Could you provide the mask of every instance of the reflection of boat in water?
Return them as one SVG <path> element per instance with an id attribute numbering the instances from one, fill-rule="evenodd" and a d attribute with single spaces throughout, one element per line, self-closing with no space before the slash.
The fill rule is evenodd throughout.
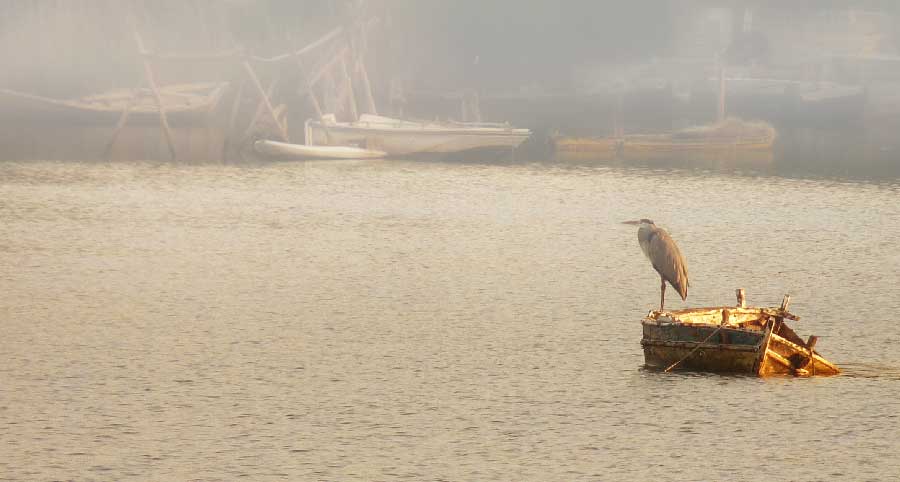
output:
<path id="1" fill-rule="evenodd" d="M 840 374 L 840 369 L 822 357 L 815 349 L 817 337 L 812 336 L 804 342 L 784 321 L 800 319 L 786 310 L 786 301 L 780 308 L 749 308 L 741 306 L 688 309 L 668 312 L 651 311 L 642 321 L 643 331 L 642 343 L 646 365 L 669 370 L 676 369 L 715 372 L 742 373 L 759 376 L 782 375 L 807 376 Z"/>
<path id="2" fill-rule="evenodd" d="M 553 137 L 557 161 L 626 161 L 649 162 L 657 161 L 688 162 L 692 161 L 771 162 L 773 145 L 776 135 L 775 128 L 764 122 L 747 122 L 732 117 L 716 124 L 689 128 L 669 133 L 627 135 L 619 137 L 597 138 Z"/>
<path id="3" fill-rule="evenodd" d="M 357 122 L 339 122 L 329 115 L 320 120 L 307 120 L 306 125 L 307 146 L 353 146 L 386 152 L 388 156 L 449 155 L 472 151 L 482 153 L 486 151 L 509 152 L 516 148 L 530 136 L 530 130 L 513 128 L 506 124 L 474 122 L 423 122 L 403 120 L 368 114 L 362 114 Z"/>
<path id="4" fill-rule="evenodd" d="M 266 140 L 259 140 L 254 143 L 254 149 L 260 154 L 274 158 L 283 159 L 374 159 L 386 157 L 386 152 L 353 147 L 339 146 L 311 146 Z"/>
<path id="5" fill-rule="evenodd" d="M 126 106 L 129 106 L 129 123 L 159 123 L 159 115 L 155 97 L 149 89 L 118 89 L 99 94 L 66 100 L 54 99 L 0 88 L 0 118 L 5 120 L 78 123 L 92 125 L 115 125 Z M 169 85 L 160 87 L 159 92 L 169 120 L 174 123 L 201 123 L 206 121 L 210 113 L 216 108 L 226 89 L 227 83 L 198 83 Z"/>

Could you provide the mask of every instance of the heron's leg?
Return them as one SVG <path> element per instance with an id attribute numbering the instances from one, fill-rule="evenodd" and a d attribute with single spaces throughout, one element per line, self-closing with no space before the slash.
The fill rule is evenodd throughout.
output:
<path id="1" fill-rule="evenodd" d="M 661 275 L 661 290 L 660 307 L 660 311 L 661 313 L 664 309 L 664 298 L 666 287 L 665 280 Z"/>

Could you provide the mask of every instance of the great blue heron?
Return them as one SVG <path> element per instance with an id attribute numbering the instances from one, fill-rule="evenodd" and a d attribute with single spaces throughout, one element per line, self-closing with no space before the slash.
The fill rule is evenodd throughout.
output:
<path id="1" fill-rule="evenodd" d="M 678 247 L 666 230 L 655 225 L 653 221 L 648 219 L 642 219 L 638 221 L 629 221 L 624 224 L 639 224 L 638 235 L 638 240 L 642 250 L 650 261 L 653 267 L 660 274 L 661 282 L 660 312 L 664 310 L 665 291 L 667 282 L 677 291 L 684 301 L 687 297 L 689 285 L 688 272 L 686 262 Z"/>

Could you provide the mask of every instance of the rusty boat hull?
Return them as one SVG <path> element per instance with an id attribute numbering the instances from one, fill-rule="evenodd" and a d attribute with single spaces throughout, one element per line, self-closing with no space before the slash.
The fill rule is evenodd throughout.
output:
<path id="1" fill-rule="evenodd" d="M 816 337 L 803 341 L 784 321 L 788 319 L 797 320 L 797 316 L 776 308 L 715 307 L 667 312 L 654 311 L 642 320 L 643 336 L 641 341 L 647 366 L 651 368 L 744 374 L 756 376 L 823 376 L 840 374 L 840 369 L 814 350 Z"/>

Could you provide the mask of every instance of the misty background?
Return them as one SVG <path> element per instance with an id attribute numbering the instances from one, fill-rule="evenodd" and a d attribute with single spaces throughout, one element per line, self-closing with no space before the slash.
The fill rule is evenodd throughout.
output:
<path id="1" fill-rule="evenodd" d="M 900 284 L 900 161 L 900 1 L 744 1 L 304 0 L 0 0 L 0 480 L 760 480 L 895 480 L 900 469 L 900 358 Z M 650 218 L 670 232 L 690 266 L 690 293 L 686 301 L 668 291 L 666 309 L 733 305 L 735 288 L 745 288 L 749 306 L 776 306 L 790 293 L 797 335 L 821 337 L 814 349 L 844 370 L 836 377 L 774 378 L 647 370 L 640 320 L 659 304 L 661 282 L 625 220 Z M 379 116 L 463 121 L 477 102 L 483 119 L 532 130 L 511 160 L 333 159 L 242 158 L 258 139 L 277 139 L 284 124 L 292 143 L 304 142 L 304 122 L 317 116 L 311 98 L 343 124 L 352 118 L 334 97 L 362 86 L 367 70 Z M 687 152 L 684 164 L 559 159 L 551 147 L 558 134 L 590 144 L 623 137 L 672 140 L 686 126 L 697 132 L 719 120 L 719 109 L 770 129 L 761 164 L 732 168 L 698 162 L 700 148 Z M 153 78 L 163 87 L 202 87 L 168 94 L 172 144 L 166 146 L 162 97 L 147 85 Z M 656 151 L 668 157 L 682 145 L 671 141 Z M 726 136 L 713 155 L 737 148 Z M 357 66 L 354 78 L 340 71 L 340 61 Z M 311 86 L 311 72 L 329 72 Z"/>
<path id="2" fill-rule="evenodd" d="M 727 115 L 769 121 L 777 128 L 780 148 L 799 160 L 823 158 L 842 169 L 850 159 L 863 159 L 872 168 L 893 168 L 897 143 L 894 134 L 900 125 L 900 63 L 898 34 L 900 7 L 893 1 L 701 1 L 645 0 L 626 2 L 574 0 L 561 3 L 537 1 L 369 1 L 207 0 L 136 2 L 105 0 L 5 0 L 0 3 L 0 88 L 62 100 L 142 85 L 142 65 L 130 30 L 133 24 L 142 34 L 149 51 L 161 54 L 212 53 L 238 50 L 248 55 L 271 56 L 299 49 L 339 26 L 372 21 L 364 42 L 364 57 L 380 113 L 415 118 L 461 119 L 460 100 L 477 94 L 484 120 L 501 121 L 536 131 L 528 145 L 536 158 L 548 157 L 547 136 L 558 132 L 571 135 L 611 135 L 619 122 L 626 133 L 657 132 L 715 121 L 719 68 L 726 76 Z M 236 62 L 199 60 L 155 63 L 160 84 L 212 81 L 229 82 L 233 96 L 243 72 Z M 314 113 L 296 93 L 297 73 L 259 66 L 262 81 L 283 78 L 272 97 L 284 105 L 295 129 Z M 334 53 L 326 47 L 315 53 L 314 64 Z M 18 121 L 7 110 L 5 121 Z"/>

